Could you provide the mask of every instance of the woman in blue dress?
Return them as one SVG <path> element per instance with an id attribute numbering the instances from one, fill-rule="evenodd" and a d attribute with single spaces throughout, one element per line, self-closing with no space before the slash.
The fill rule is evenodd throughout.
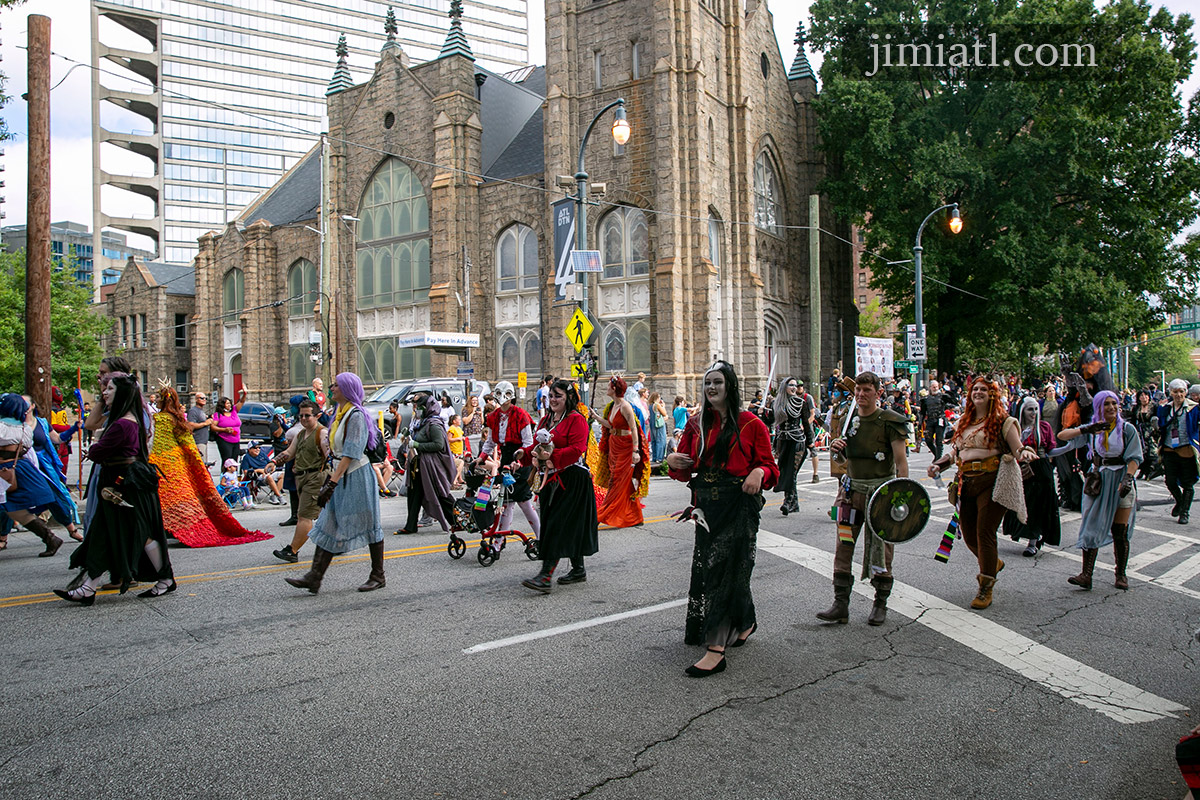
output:
<path id="1" fill-rule="evenodd" d="M 37 434 L 41 429 L 29 417 L 29 406 L 19 394 L 2 394 L 0 398 L 0 420 L 4 425 L 3 439 L 0 443 L 0 461 L 15 471 L 16 486 L 8 489 L 0 506 L 3 518 L 0 522 L 0 550 L 5 547 L 14 522 L 22 525 L 45 542 L 46 550 L 39 554 L 43 558 L 55 555 L 63 542 L 38 515 L 47 510 L 76 537 L 74 504 L 64 490 L 65 500 L 55 490 L 54 484 L 39 457 L 36 446 Z"/>
<path id="2" fill-rule="evenodd" d="M 364 394 L 361 380 L 352 373 L 344 372 L 337 375 L 329 395 L 337 405 L 337 411 L 331 423 L 329 441 L 336 467 L 319 495 L 326 502 L 309 535 L 316 548 L 311 569 L 301 577 L 284 579 L 291 585 L 318 594 L 325 573 L 334 556 L 367 546 L 371 556 L 371 571 L 367 582 L 357 588 L 360 592 L 370 591 L 386 586 L 383 564 L 383 536 L 380 520 L 379 496 L 376 487 L 375 474 L 365 453 L 368 448 L 374 447 L 382 433 L 370 420 L 362 405 Z"/>

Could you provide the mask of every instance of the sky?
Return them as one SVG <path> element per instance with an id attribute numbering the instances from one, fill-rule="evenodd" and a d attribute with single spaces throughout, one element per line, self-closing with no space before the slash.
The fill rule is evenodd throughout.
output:
<path id="1" fill-rule="evenodd" d="M 27 16 L 34 13 L 51 17 L 52 50 L 74 60 L 52 57 L 51 146 L 51 214 L 53 221 L 76 221 L 91 227 L 92 215 L 91 171 L 92 167 L 91 122 L 91 69 L 87 66 L 76 66 L 72 61 L 90 63 L 90 16 L 88 0 L 28 0 L 24 4 L 0 12 L 0 69 L 7 77 L 4 93 L 11 98 L 1 111 L 13 138 L 2 144 L 5 186 L 0 193 L 4 197 L 5 225 L 23 224 L 26 218 L 27 155 L 25 102 L 19 98 L 26 88 L 26 66 Z M 802 14 L 808 27 L 807 11 L 811 0 L 767 0 L 784 63 L 789 66 L 795 54 L 794 35 Z M 529 0 L 531 63 L 544 64 L 544 0 Z M 1154 6 L 1165 5 L 1173 14 L 1188 13 L 1200 19 L 1200 0 L 1167 0 Z M 123 164 L 119 157 L 109 164 L 106 156 L 105 168 L 115 172 L 144 173 L 145 167 L 133 160 Z M 1185 99 L 1200 89 L 1200 63 L 1182 93 Z M 124 209 L 106 201 L 108 212 L 142 214 L 136 205 Z M 820 54 L 808 52 L 814 71 L 820 67 Z M 130 237 L 130 243 L 137 247 L 142 237 Z M 1200 30 L 1193 26 L 1193 35 L 1200 39 Z"/>

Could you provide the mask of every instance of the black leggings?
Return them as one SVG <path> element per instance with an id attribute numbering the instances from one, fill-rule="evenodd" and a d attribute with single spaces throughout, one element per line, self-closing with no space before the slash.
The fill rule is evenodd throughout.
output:
<path id="1" fill-rule="evenodd" d="M 220 458 L 220 465 L 223 470 L 225 460 L 232 458 L 240 461 L 240 442 L 228 442 L 217 436 L 216 442 Z"/>

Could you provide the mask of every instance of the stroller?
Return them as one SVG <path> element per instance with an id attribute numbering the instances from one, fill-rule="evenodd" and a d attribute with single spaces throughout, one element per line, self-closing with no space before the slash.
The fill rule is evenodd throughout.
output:
<path id="1" fill-rule="evenodd" d="M 477 463 L 464 472 L 465 495 L 454 504 L 453 514 L 457 529 L 481 536 L 477 559 L 481 566 L 488 567 L 499 558 L 509 536 L 519 537 L 524 546 L 524 553 L 529 560 L 539 560 L 538 542 L 534 537 L 518 530 L 498 531 L 503 509 L 508 504 L 509 488 L 515 480 L 510 469 L 504 466 L 493 479 L 482 464 Z M 449 556 L 454 559 L 460 559 L 466 552 L 466 542 L 452 531 L 447 549 Z"/>

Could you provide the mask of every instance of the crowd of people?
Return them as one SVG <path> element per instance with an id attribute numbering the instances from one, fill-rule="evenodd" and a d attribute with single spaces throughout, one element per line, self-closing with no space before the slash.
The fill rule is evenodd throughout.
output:
<path id="1" fill-rule="evenodd" d="M 1061 541 L 1060 508 L 1080 510 L 1081 569 L 1068 582 L 1090 590 L 1098 551 L 1113 546 L 1116 588 L 1128 589 L 1127 564 L 1137 516 L 1137 481 L 1164 476 L 1179 524 L 1189 524 L 1200 447 L 1200 386 L 1172 380 L 1168 392 L 1116 393 L 1104 368 L 1083 360 L 1063 377 L 1028 388 L 984 375 L 942 376 L 921 390 L 865 372 L 849 378 L 835 371 L 814 398 L 799 377 L 787 377 L 744 404 L 735 367 L 720 360 L 705 372 L 697 406 L 677 394 L 670 410 L 641 374 L 632 382 L 616 374 L 607 381 L 607 403 L 599 410 L 582 403 L 576 383 L 546 375 L 527 411 L 508 380 L 455 409 L 447 396 L 420 390 L 407 399 L 413 410 L 406 425 L 396 403 L 381 426 L 364 408 L 364 387 L 356 374 L 339 373 L 326 396 L 321 380 L 274 411 L 267 440 L 251 441 L 243 454 L 239 402 L 221 396 L 209 412 L 207 393 L 195 392 L 188 408 L 169 385 L 145 398 L 128 362 L 113 356 L 99 366 L 97 410 L 71 423 L 56 390 L 55 407 L 43 415 L 26 395 L 0 395 L 0 550 L 14 524 L 40 537 L 50 558 L 64 543 L 49 527 L 55 521 L 80 543 L 69 559 L 78 576 L 56 594 L 71 602 L 91 606 L 99 590 L 150 583 L 142 597 L 158 597 L 175 591 L 168 539 L 189 547 L 236 545 L 273 537 L 241 526 L 232 511 L 265 491 L 268 503 L 290 505 L 294 535 L 274 556 L 293 564 L 311 540 L 311 568 L 285 582 L 317 595 L 334 556 L 366 547 L 371 569 L 359 592 L 386 587 L 380 500 L 403 493 L 408 508 L 402 536 L 430 523 L 450 535 L 462 530 L 454 496 L 469 475 L 504 476 L 506 498 L 496 530 L 509 532 L 516 507 L 533 533 L 541 569 L 522 586 L 549 594 L 561 559 L 571 562 L 557 585 L 587 581 L 586 559 L 599 551 L 598 527 L 640 527 L 652 471 L 658 466 L 690 488 L 691 505 L 679 516 L 696 524 L 684 641 L 706 648 L 687 673 L 700 678 L 725 670 L 728 649 L 742 646 L 758 628 L 750 586 L 765 491 L 782 493 L 781 515 L 799 511 L 797 481 L 807 460 L 819 484 L 819 453 L 827 451 L 830 477 L 838 483 L 834 505 L 833 604 L 816 615 L 823 623 L 846 624 L 855 580 L 869 581 L 875 593 L 867 624 L 884 625 L 893 582 L 893 545 L 876 535 L 861 537 L 871 497 L 885 482 L 909 476 L 908 455 L 926 445 L 931 452 L 930 479 L 957 467 L 947 493 L 961 537 L 979 564 L 972 609 L 989 608 L 1004 561 L 998 557 L 997 535 L 1028 541 L 1027 557 Z M 87 501 L 82 518 L 67 487 L 65 450 L 78 430 L 92 431 Z M 219 457 L 208 461 L 210 437 Z"/>

